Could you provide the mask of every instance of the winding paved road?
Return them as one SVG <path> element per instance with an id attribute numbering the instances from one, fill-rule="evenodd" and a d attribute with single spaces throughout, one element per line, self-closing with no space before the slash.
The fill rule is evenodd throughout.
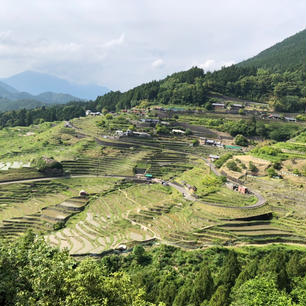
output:
<path id="1" fill-rule="evenodd" d="M 256 196 L 257 200 L 258 201 L 254 204 L 249 206 L 241 207 L 238 208 L 249 209 L 250 209 L 263 206 L 266 202 L 266 199 L 259 193 L 255 191 L 248 188 L 249 191 Z M 218 172 L 218 171 L 213 163 L 211 163 L 208 159 L 202 158 L 214 173 L 215 175 L 220 176 L 222 175 Z M 233 181 L 231 181 L 227 176 L 227 180 L 232 183 L 235 184 L 237 184 Z M 228 206 L 222 206 L 225 207 L 230 207 Z M 235 207 L 231 207 L 229 208 L 233 208 Z M 220 206 L 219 204 L 218 206 Z"/>
<path id="2" fill-rule="evenodd" d="M 233 206 L 227 206 L 216 203 L 205 202 L 200 200 L 196 198 L 187 190 L 182 186 L 176 183 L 172 182 L 167 182 L 168 184 L 179 191 L 187 200 L 200 202 L 206 205 L 208 205 L 226 208 L 243 209 L 252 209 L 260 207 L 266 204 L 266 199 L 259 193 L 253 190 L 248 190 L 257 197 L 257 201 L 255 204 L 248 206 L 241 207 Z M 211 163 L 208 159 L 201 157 L 214 173 L 215 175 L 220 176 L 222 176 L 221 175 L 213 163 Z M 78 131 L 78 133 L 82 136 L 91 136 L 83 133 L 85 132 L 71 123 L 70 123 L 72 128 L 73 128 Z M 103 143 L 103 142 L 100 138 L 94 137 L 97 142 L 99 143 Z M 227 179 L 228 181 L 235 184 L 235 182 L 231 181 L 228 177 Z M 177 151 L 171 150 L 172 151 L 176 152 Z"/>

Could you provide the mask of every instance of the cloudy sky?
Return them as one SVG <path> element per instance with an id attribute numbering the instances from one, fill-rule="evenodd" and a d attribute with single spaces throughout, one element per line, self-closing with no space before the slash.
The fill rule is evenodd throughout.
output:
<path id="1" fill-rule="evenodd" d="M 306 0 L 300 0 L 127 0 L 2 0 L 0 14 L 0 77 L 6 77 L 27 70 L 33 70 L 51 74 L 81 83 L 93 83 L 105 86 L 114 90 L 125 90 L 146 81 L 162 78 L 171 73 L 189 68 L 196 65 L 208 70 L 213 70 L 225 65 L 230 65 L 257 54 L 264 49 L 305 28 L 306 18 Z"/>

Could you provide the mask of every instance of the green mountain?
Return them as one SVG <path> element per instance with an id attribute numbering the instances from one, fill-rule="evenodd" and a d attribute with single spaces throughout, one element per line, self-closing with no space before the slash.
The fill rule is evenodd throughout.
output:
<path id="1" fill-rule="evenodd" d="M 25 114 L 22 110 L 18 112 L 20 118 L 16 118 L 16 113 L 10 112 L 0 114 L 0 127 L 20 125 L 20 121 L 25 125 L 31 124 L 32 120 L 37 121 L 41 119 L 45 121 L 68 120 L 75 117 L 83 116 L 86 109 L 97 111 L 105 110 L 110 111 L 130 108 L 136 106 L 146 107 L 151 104 L 203 106 L 211 110 L 215 92 L 223 95 L 261 102 L 269 102 L 276 112 L 304 112 L 306 101 L 305 40 L 305 30 L 262 52 L 257 56 L 241 63 L 224 68 L 218 71 L 205 73 L 201 68 L 193 67 L 186 71 L 175 73 L 159 81 L 154 81 L 140 85 L 125 92 L 109 92 L 93 101 L 85 102 L 81 101 L 62 105 L 43 107 L 33 110 L 27 110 L 29 121 L 24 120 Z M 31 108 L 35 103 L 33 97 L 37 98 L 38 96 L 27 97 L 5 84 L 0 83 L 0 111 L 2 98 L 2 110 L 17 109 L 15 105 L 11 108 L 8 97 L 12 95 L 22 95 L 22 108 Z M 43 104 L 54 99 L 53 93 L 45 93 L 40 95 L 38 100 Z M 66 97 L 60 96 L 61 99 Z"/>
<path id="2" fill-rule="evenodd" d="M 257 55 L 249 59 L 238 64 L 238 66 L 243 67 L 248 67 L 253 66 L 271 70 L 275 71 L 279 71 L 294 70 L 298 69 L 302 66 L 305 71 L 306 55 L 306 29 L 301 31 L 294 35 L 287 38 L 281 42 L 276 44 L 269 48 L 261 52 Z"/>
<path id="3" fill-rule="evenodd" d="M 144 100 L 152 103 L 189 105 L 211 107 L 212 100 L 210 93 L 215 92 L 234 97 L 261 102 L 270 102 L 276 111 L 291 112 L 301 112 L 305 110 L 306 94 L 306 88 L 305 84 L 306 78 L 305 68 L 306 52 L 306 30 L 304 30 L 265 50 L 258 55 L 248 60 L 212 73 L 206 73 L 201 69 L 194 67 L 189 70 L 173 74 L 160 81 L 153 81 L 149 83 L 138 86 L 124 93 L 116 92 L 112 92 L 100 97 L 96 100 L 98 109 L 104 108 L 111 110 L 125 108 L 129 108 L 137 105 Z"/>

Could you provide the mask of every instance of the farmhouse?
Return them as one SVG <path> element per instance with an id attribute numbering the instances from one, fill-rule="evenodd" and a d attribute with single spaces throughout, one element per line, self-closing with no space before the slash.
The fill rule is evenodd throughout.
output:
<path id="1" fill-rule="evenodd" d="M 208 145 L 213 146 L 224 147 L 224 146 L 221 141 L 216 141 L 212 139 L 207 139 L 204 137 L 200 137 L 199 140 L 200 145 Z"/>
<path id="2" fill-rule="evenodd" d="M 235 110 L 242 109 L 244 106 L 241 104 L 232 104 L 231 107 L 231 109 L 237 109 Z"/>
<path id="3" fill-rule="evenodd" d="M 215 109 L 218 108 L 225 108 L 225 104 L 221 103 L 212 103 L 212 105 Z"/>
<path id="4" fill-rule="evenodd" d="M 143 123 L 147 123 L 156 124 L 160 121 L 157 119 L 147 118 L 143 118 L 139 120 Z"/>
<path id="5" fill-rule="evenodd" d="M 172 132 L 174 134 L 179 134 L 184 135 L 185 133 L 185 131 L 178 129 L 172 129 L 171 133 Z"/>
<path id="6" fill-rule="evenodd" d="M 148 133 L 142 132 L 135 132 L 131 130 L 128 129 L 127 131 L 117 130 L 115 132 L 115 136 L 120 137 L 118 138 L 123 137 L 127 137 L 131 136 L 140 137 L 150 137 L 152 136 Z"/>
<path id="7" fill-rule="evenodd" d="M 87 115 L 85 116 L 100 116 L 101 114 L 101 112 L 93 112 L 90 110 L 86 110 L 85 114 Z"/>
<path id="8" fill-rule="evenodd" d="M 284 117 L 285 120 L 291 122 L 296 122 L 297 120 L 295 118 L 291 117 Z"/>
<path id="9" fill-rule="evenodd" d="M 278 114 L 271 114 L 267 117 L 270 119 L 281 120 L 282 118 L 282 116 Z"/>
<path id="10" fill-rule="evenodd" d="M 170 124 L 170 122 L 164 121 L 159 122 L 163 125 L 165 125 L 169 126 Z"/>
<path id="11" fill-rule="evenodd" d="M 220 157 L 221 156 L 215 155 L 210 154 L 209 157 L 210 160 L 213 161 L 218 160 Z"/>
<path id="12" fill-rule="evenodd" d="M 140 122 L 142 126 L 152 126 L 150 127 L 157 125 L 155 124 L 159 123 L 159 120 L 157 119 L 147 118 L 144 118 L 140 119 Z"/>
<path id="13" fill-rule="evenodd" d="M 79 196 L 84 197 L 88 196 L 88 193 L 84 190 L 82 190 L 79 192 Z"/>
<path id="14" fill-rule="evenodd" d="M 133 135 L 139 137 L 150 137 L 152 136 L 148 133 L 142 132 L 133 132 Z"/>
<path id="15" fill-rule="evenodd" d="M 131 109 L 130 112 L 131 113 L 142 115 L 144 115 L 146 111 L 143 109 Z"/>
<path id="16" fill-rule="evenodd" d="M 247 187 L 240 185 L 238 187 L 238 192 L 243 193 L 241 194 L 246 194 L 250 192 L 248 191 Z"/>
<path id="17" fill-rule="evenodd" d="M 123 131 L 121 130 L 116 130 L 115 132 L 115 136 L 122 137 L 125 135 Z"/>
<path id="18" fill-rule="evenodd" d="M 196 192 L 197 190 L 196 186 L 191 186 L 190 184 L 186 184 L 187 189 L 192 193 Z"/>
<path id="19" fill-rule="evenodd" d="M 127 250 L 127 246 L 125 244 L 121 244 L 116 248 L 117 250 L 122 252 Z"/>

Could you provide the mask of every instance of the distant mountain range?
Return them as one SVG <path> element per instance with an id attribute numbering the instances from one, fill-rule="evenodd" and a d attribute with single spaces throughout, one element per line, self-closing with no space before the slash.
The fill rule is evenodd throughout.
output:
<path id="1" fill-rule="evenodd" d="M 104 87 L 92 84 L 86 85 L 81 85 L 50 75 L 32 71 L 26 71 L 7 78 L 0 79 L 0 111 L 4 111 L 23 108 L 31 108 L 48 104 L 63 104 L 72 101 L 79 101 L 93 99 L 104 94 L 109 91 L 106 87 Z"/>
<path id="2" fill-rule="evenodd" d="M 0 79 L 4 83 L 13 87 L 19 91 L 23 92 L 27 92 L 33 95 L 38 95 L 45 92 L 51 92 L 68 94 L 85 100 L 94 99 L 98 96 L 102 95 L 109 91 L 108 88 L 92 84 L 84 85 L 77 84 L 48 74 L 32 71 L 26 71 L 7 78 Z"/>

